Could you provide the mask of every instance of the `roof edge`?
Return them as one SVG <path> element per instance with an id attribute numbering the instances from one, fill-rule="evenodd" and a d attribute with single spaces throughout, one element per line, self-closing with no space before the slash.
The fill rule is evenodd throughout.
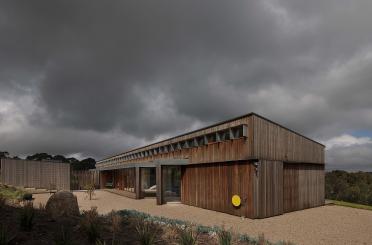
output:
<path id="1" fill-rule="evenodd" d="M 146 145 L 139 147 L 137 147 L 128 151 L 122 152 L 118 154 L 107 157 L 102 159 L 96 162 L 100 162 L 123 154 L 128 153 L 147 147 L 167 141 L 180 137 L 197 132 L 203 130 L 221 125 L 222 124 L 228 123 L 246 117 L 253 116 L 253 115 L 258 117 L 267 121 L 283 128 L 289 131 L 307 139 L 324 147 L 326 146 L 319 142 L 318 142 L 303 135 L 280 124 L 273 121 L 256 113 L 252 112 L 249 113 L 220 122 L 201 128 L 188 132 L 169 138 Z"/>

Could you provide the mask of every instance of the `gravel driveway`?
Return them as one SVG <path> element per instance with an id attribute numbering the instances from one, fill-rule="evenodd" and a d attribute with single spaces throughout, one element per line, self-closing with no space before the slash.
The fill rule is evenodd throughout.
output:
<path id="1" fill-rule="evenodd" d="M 169 204 L 157 206 L 155 199 L 149 199 L 135 200 L 101 190 L 97 190 L 94 200 L 89 200 L 85 192 L 74 192 L 78 199 L 79 206 L 81 210 L 90 209 L 91 206 L 96 206 L 101 214 L 109 213 L 112 210 L 133 209 L 154 215 L 185 220 L 208 226 L 223 225 L 227 228 L 231 228 L 240 233 L 246 233 L 252 236 L 257 236 L 263 232 L 267 239 L 275 242 L 280 240 L 291 241 L 299 245 L 322 244 L 328 245 L 335 244 L 372 244 L 372 211 L 363 210 L 337 206 L 326 206 L 294 212 L 274 217 L 258 220 L 244 219 L 234 216 L 222 213 L 198 208 L 180 204 Z M 50 195 L 48 194 L 34 194 L 36 208 L 40 202 L 45 204 Z"/>

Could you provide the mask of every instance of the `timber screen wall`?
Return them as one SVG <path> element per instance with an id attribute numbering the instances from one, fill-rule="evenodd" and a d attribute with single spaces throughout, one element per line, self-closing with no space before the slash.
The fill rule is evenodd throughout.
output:
<path id="1" fill-rule="evenodd" d="M 70 190 L 70 165 L 65 163 L 48 162 L 40 161 L 17 160 L 13 159 L 1 159 L 1 182 L 5 184 L 22 187 L 39 188 L 46 189 L 55 188 L 58 190 Z"/>

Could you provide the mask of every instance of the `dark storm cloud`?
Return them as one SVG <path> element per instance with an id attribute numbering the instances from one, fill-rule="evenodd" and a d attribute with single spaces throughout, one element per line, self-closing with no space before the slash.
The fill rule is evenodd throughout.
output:
<path id="1" fill-rule="evenodd" d="M 322 141 L 356 130 L 372 130 L 371 72 L 372 58 L 372 32 L 370 12 L 372 5 L 371 1 L 309 1 L 275 0 L 253 1 L 168 1 L 34 1 L 30 2 L 4 1 L 0 3 L 0 103 L 0 124 L 5 125 L 0 135 L 6 135 L 0 147 L 9 147 L 16 152 L 29 152 L 44 149 L 61 153 L 76 153 L 89 154 L 99 157 L 227 118 L 254 111 Z M 59 141 L 52 145 L 36 139 L 44 133 L 47 139 L 58 137 Z M 27 134 L 29 141 L 17 143 L 21 134 Z"/>

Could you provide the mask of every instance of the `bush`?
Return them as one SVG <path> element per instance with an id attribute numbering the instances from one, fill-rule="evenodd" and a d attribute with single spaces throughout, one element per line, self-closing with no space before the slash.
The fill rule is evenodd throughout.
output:
<path id="1" fill-rule="evenodd" d="M 3 209 L 5 207 L 6 203 L 6 199 L 1 193 L 0 196 L 0 209 Z"/>
<path id="2" fill-rule="evenodd" d="M 55 233 L 54 241 L 56 245 L 68 245 L 72 244 L 71 234 L 71 230 L 68 228 L 67 229 L 62 225 L 60 230 L 61 231 L 56 234 Z"/>
<path id="3" fill-rule="evenodd" d="M 95 187 L 93 183 L 91 183 L 85 186 L 85 187 L 87 191 L 87 194 L 89 198 L 89 200 L 92 200 L 92 198 L 95 194 Z"/>
<path id="4" fill-rule="evenodd" d="M 25 231 L 29 231 L 32 229 L 33 225 L 33 220 L 35 215 L 35 211 L 33 207 L 33 203 L 31 202 L 26 202 L 24 206 L 21 210 L 19 218 L 20 220 L 20 226 L 21 230 Z"/>
<path id="5" fill-rule="evenodd" d="M 22 197 L 22 200 L 25 201 L 32 201 L 33 199 L 33 197 L 31 193 L 24 193 Z"/>
<path id="6" fill-rule="evenodd" d="M 135 229 L 138 236 L 138 241 L 139 241 L 141 245 L 150 245 L 155 244 L 156 234 L 157 230 L 154 226 L 154 225 L 149 222 L 144 220 L 145 219 L 138 219 L 137 222 Z"/>
<path id="7" fill-rule="evenodd" d="M 112 228 L 111 226 L 112 232 L 112 244 L 114 245 L 115 243 L 116 238 L 116 234 L 120 231 L 120 227 L 122 222 L 122 218 L 117 212 L 113 211 L 110 214 L 111 222 Z"/>
<path id="8" fill-rule="evenodd" d="M 177 229 L 178 237 L 178 244 L 183 245 L 194 245 L 197 243 L 198 235 L 199 237 L 199 232 L 194 230 L 193 228 L 189 226 L 185 226 L 184 228 L 179 228 Z"/>
<path id="9" fill-rule="evenodd" d="M 11 241 L 12 240 L 14 239 L 8 236 L 8 232 L 2 224 L 0 224 L 0 245 L 8 245 Z"/>
<path id="10" fill-rule="evenodd" d="M 87 211 L 83 211 L 83 217 L 81 225 L 85 232 L 90 243 L 93 244 L 97 242 L 101 236 L 101 227 L 97 210 L 97 207 L 92 207 L 91 209 Z"/>
<path id="11" fill-rule="evenodd" d="M 226 231 L 225 229 L 222 229 L 217 232 L 218 237 L 218 241 L 219 245 L 230 245 L 232 240 L 232 236 L 230 231 Z"/>

